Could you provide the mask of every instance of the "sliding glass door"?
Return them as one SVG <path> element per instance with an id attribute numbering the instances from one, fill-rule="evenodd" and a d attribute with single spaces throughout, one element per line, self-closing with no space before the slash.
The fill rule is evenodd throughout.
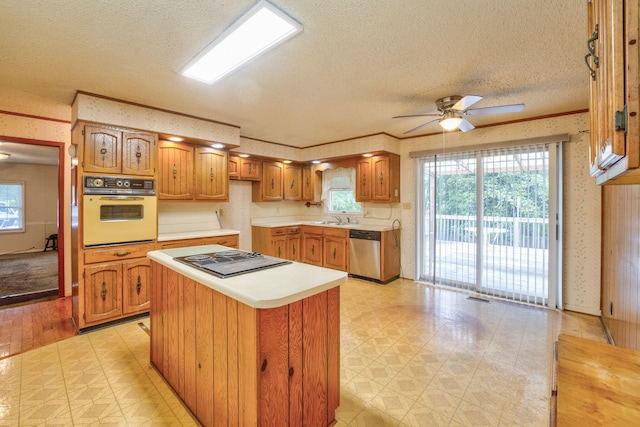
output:
<path id="1" fill-rule="evenodd" d="M 557 238 L 559 201 L 556 144 L 540 145 L 428 156 L 420 159 L 419 197 L 421 201 L 418 274 L 420 279 L 428 282 L 474 290 L 478 292 L 538 304 L 555 304 L 558 272 L 555 260 L 559 253 Z"/>

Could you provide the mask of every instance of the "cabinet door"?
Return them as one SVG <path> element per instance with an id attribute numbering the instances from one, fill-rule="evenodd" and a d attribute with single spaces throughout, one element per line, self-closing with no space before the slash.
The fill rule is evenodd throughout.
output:
<path id="1" fill-rule="evenodd" d="M 155 173 L 155 166 L 156 140 L 154 136 L 146 133 L 131 133 L 125 132 L 123 135 L 122 150 L 123 154 L 122 163 L 122 173 L 126 175 L 134 175 L 153 176 Z"/>
<path id="2" fill-rule="evenodd" d="M 259 328 L 258 340 L 259 344 L 258 365 L 260 369 L 258 376 L 258 389 L 260 422 L 260 426 L 284 426 L 289 425 L 289 401 L 287 397 L 289 393 L 289 370 L 288 327 L 289 314 L 288 305 L 280 307 L 258 311 L 259 318 L 258 322 Z"/>
<path id="3" fill-rule="evenodd" d="M 284 200 L 297 201 L 302 200 L 302 170 L 300 165 L 284 164 Z"/>
<path id="4" fill-rule="evenodd" d="M 371 164 L 370 159 L 366 158 L 358 160 L 356 164 L 356 201 L 360 202 L 369 201 L 372 199 L 371 174 Z"/>
<path id="5" fill-rule="evenodd" d="M 288 254 L 287 259 L 293 261 L 300 261 L 301 258 L 300 249 L 301 238 L 299 234 L 293 234 L 288 236 Z"/>
<path id="6" fill-rule="evenodd" d="M 391 199 L 389 175 L 389 157 L 385 156 L 376 156 L 371 158 L 372 198 L 373 201 L 388 201 Z"/>
<path id="7" fill-rule="evenodd" d="M 241 158 L 237 156 L 229 156 L 228 163 L 228 177 L 231 179 L 240 179 L 241 162 Z"/>
<path id="8" fill-rule="evenodd" d="M 84 271 L 85 278 L 84 282 L 85 300 L 85 319 L 87 323 L 91 323 L 102 322 L 118 318 L 122 315 L 122 263 L 112 263 L 86 267 Z"/>
<path id="9" fill-rule="evenodd" d="M 193 149 L 190 145 L 174 143 L 165 141 L 160 141 L 159 146 L 159 165 L 157 189 L 158 199 L 193 199 L 193 174 L 192 170 L 193 158 Z"/>
<path id="10" fill-rule="evenodd" d="M 590 6 L 590 17 L 593 21 L 593 32 L 589 37 L 597 37 L 592 43 L 598 62 L 595 66 L 595 59 L 591 59 L 592 68 L 595 72 L 595 82 L 592 78 L 591 86 L 592 105 L 595 109 L 597 117 L 596 129 L 590 131 L 596 139 L 593 143 L 597 148 L 596 159 L 599 169 L 607 169 L 625 156 L 625 139 L 623 130 L 616 131 L 615 120 L 616 111 L 623 111 L 625 102 L 624 81 L 624 20 L 622 2 L 618 1 L 594 0 Z M 597 34 L 595 30 L 596 24 L 598 28 Z"/>
<path id="11" fill-rule="evenodd" d="M 314 177 L 315 179 L 314 167 L 311 165 L 306 165 L 302 167 L 302 201 L 315 201 L 315 188 Z"/>
<path id="12" fill-rule="evenodd" d="M 85 172 L 112 173 L 121 173 L 121 165 L 122 133 L 114 130 L 90 126 L 86 126 L 84 132 L 85 132 L 84 155 L 83 167 Z"/>
<path id="13" fill-rule="evenodd" d="M 283 258 L 287 259 L 288 257 L 287 245 L 288 239 L 286 235 L 281 236 L 273 236 L 271 239 L 271 255 L 278 258 Z"/>
<path id="14" fill-rule="evenodd" d="M 150 259 L 143 259 L 123 263 L 123 313 L 127 314 L 146 311 L 150 308 Z"/>
<path id="15" fill-rule="evenodd" d="M 228 165 L 227 152 L 205 147 L 197 147 L 195 151 L 196 185 L 195 198 L 203 200 L 228 200 L 228 174 L 227 169 Z"/>
<path id="16" fill-rule="evenodd" d="M 283 164 L 279 162 L 263 162 L 263 179 L 261 183 L 262 189 L 262 201 L 278 201 L 283 200 Z"/>
<path id="17" fill-rule="evenodd" d="M 322 266 L 322 235 L 317 234 L 313 234 L 303 233 L 303 252 L 304 262 L 307 263 L 319 266 Z"/>
<path id="18" fill-rule="evenodd" d="M 261 179 L 261 175 L 262 169 L 261 171 L 262 162 L 257 160 L 245 159 L 241 159 L 241 165 L 240 175 L 242 179 L 259 181 Z"/>
<path id="19" fill-rule="evenodd" d="M 323 245 L 324 249 L 323 266 L 334 269 L 343 271 L 347 270 L 346 260 L 347 246 L 347 241 L 344 237 L 324 236 L 324 240 Z"/>

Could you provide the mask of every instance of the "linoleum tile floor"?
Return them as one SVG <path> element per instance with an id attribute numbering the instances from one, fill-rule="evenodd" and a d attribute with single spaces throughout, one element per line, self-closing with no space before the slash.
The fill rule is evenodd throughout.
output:
<path id="1" fill-rule="evenodd" d="M 603 342 L 607 341 L 598 317 L 535 307 L 493 299 L 489 303 L 467 298 L 469 294 L 399 279 L 385 286 L 351 278 L 341 289 L 341 404 L 336 414 L 338 426 L 548 426 L 552 345 L 560 332 Z M 70 338 L 0 360 L 0 426 L 60 425 L 64 426 L 107 425 L 198 425 L 149 362 L 149 335 L 139 323 L 150 324 L 147 317 Z"/>

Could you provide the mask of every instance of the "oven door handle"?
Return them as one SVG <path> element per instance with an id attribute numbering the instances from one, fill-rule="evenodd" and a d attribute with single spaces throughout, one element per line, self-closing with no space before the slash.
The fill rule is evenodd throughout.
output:
<path id="1" fill-rule="evenodd" d="M 99 200 L 120 200 L 124 201 L 131 200 L 144 200 L 144 197 L 128 196 L 104 196 L 99 198 Z"/>

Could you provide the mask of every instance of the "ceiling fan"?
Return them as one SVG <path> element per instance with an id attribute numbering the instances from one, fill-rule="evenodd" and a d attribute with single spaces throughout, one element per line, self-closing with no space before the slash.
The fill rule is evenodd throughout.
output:
<path id="1" fill-rule="evenodd" d="M 482 99 L 484 97 L 472 95 L 467 95 L 463 97 L 456 95 L 442 98 L 437 100 L 436 105 L 439 112 L 435 113 L 395 116 L 392 118 L 423 117 L 435 116 L 440 118 L 428 122 L 414 128 L 404 133 L 405 134 L 411 133 L 437 122 L 446 130 L 451 130 L 460 129 L 463 133 L 476 128 L 463 117 L 476 115 L 519 112 L 524 109 L 524 104 L 517 104 L 470 109 L 470 107 Z"/>

